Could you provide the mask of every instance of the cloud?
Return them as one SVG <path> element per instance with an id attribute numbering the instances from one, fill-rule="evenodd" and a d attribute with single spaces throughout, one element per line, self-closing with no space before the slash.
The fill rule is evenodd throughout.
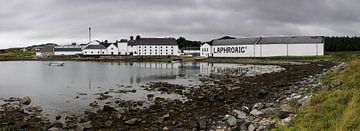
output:
<path id="1" fill-rule="evenodd" d="M 360 25 L 360 17 L 358 5 L 360 1 L 354 0 L 343 1 L 337 0 L 225 0 L 126 0 L 54 0 L 50 1 L 38 0 L 14 0 L 8 1 L 3 0 L 0 9 L 0 48 L 6 48 L 16 46 L 21 46 L 51 42 L 62 44 L 74 42 L 81 43 L 86 43 L 88 38 L 87 30 L 90 25 L 93 30 L 93 38 L 96 39 L 113 41 L 124 38 L 128 38 L 132 34 L 139 34 L 145 37 L 175 37 L 184 36 L 190 39 L 207 41 L 225 35 L 230 35 L 240 37 L 265 36 L 300 35 L 358 35 L 359 31 L 357 30 Z"/>

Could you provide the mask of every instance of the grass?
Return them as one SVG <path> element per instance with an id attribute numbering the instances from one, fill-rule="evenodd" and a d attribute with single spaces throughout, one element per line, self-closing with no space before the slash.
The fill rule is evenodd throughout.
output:
<path id="1" fill-rule="evenodd" d="M 324 84 L 324 87 L 329 87 L 334 80 L 339 79 L 344 82 L 340 86 L 329 88 L 331 89 L 324 88 L 312 96 L 311 102 L 313 103 L 311 107 L 304 109 L 300 109 L 297 113 L 297 115 L 291 122 L 288 126 L 277 127 L 277 128 L 273 130 L 282 130 L 286 131 L 299 130 L 311 131 L 324 130 L 334 130 L 338 131 L 353 130 L 360 130 L 360 63 L 360 56 L 358 52 L 344 52 L 340 53 L 336 53 L 330 54 L 332 60 L 341 60 L 347 62 L 348 66 L 347 68 L 339 73 L 333 73 L 335 72 L 328 73 L 321 78 Z"/>
<path id="2" fill-rule="evenodd" d="M 8 50 L 10 51 L 6 51 L 5 53 L 0 53 L 0 59 L 17 59 L 32 58 L 34 55 L 35 57 L 35 52 L 30 51 L 24 52 L 17 50 Z"/>

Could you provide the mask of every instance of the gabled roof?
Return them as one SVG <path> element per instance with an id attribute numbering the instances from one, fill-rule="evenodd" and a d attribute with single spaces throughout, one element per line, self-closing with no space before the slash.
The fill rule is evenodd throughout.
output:
<path id="1" fill-rule="evenodd" d="M 297 44 L 316 43 L 323 43 L 324 41 L 324 37 L 322 36 L 293 36 L 289 37 L 264 37 L 246 38 L 229 39 L 221 40 L 214 40 L 212 44 L 213 45 L 240 45 L 259 44 Z"/>
<path id="2" fill-rule="evenodd" d="M 82 49 L 80 48 L 54 48 L 55 53 L 57 51 L 82 51 Z"/>
<path id="3" fill-rule="evenodd" d="M 173 38 L 141 38 L 135 42 L 137 43 L 135 44 L 140 45 L 177 45 L 177 43 L 175 39 Z"/>
<path id="4" fill-rule="evenodd" d="M 100 45 L 102 45 L 106 48 L 107 48 L 111 45 L 113 45 L 117 47 L 118 47 L 117 43 L 103 43 Z"/>
<path id="5" fill-rule="evenodd" d="M 324 41 L 324 37 L 320 36 L 294 36 L 290 37 L 264 37 L 260 40 L 259 44 L 291 44 L 308 43 L 323 43 Z"/>
<path id="6" fill-rule="evenodd" d="M 83 49 L 104 49 L 106 48 L 102 45 L 88 45 L 88 46 Z"/>
<path id="7" fill-rule="evenodd" d="M 253 44 L 260 38 L 258 37 L 254 38 L 244 38 L 232 39 L 216 40 L 213 41 L 212 45 L 244 45 Z"/>

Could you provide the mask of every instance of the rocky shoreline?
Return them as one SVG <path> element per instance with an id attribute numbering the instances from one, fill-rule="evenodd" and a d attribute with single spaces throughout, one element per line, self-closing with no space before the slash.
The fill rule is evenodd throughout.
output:
<path id="1" fill-rule="evenodd" d="M 310 105 L 310 96 L 302 95 L 311 90 L 315 90 L 319 88 L 320 84 L 317 80 L 321 74 L 333 67 L 336 64 L 326 61 L 317 61 L 306 64 L 298 65 L 289 64 L 279 65 L 286 70 L 278 72 L 271 73 L 254 76 L 247 76 L 228 74 L 213 74 L 207 77 L 201 77 L 202 83 L 199 88 L 187 87 L 160 82 L 151 83 L 147 86 L 142 87 L 146 90 L 151 90 L 158 91 L 169 94 L 178 94 L 185 97 L 187 100 L 172 100 L 154 96 L 150 94 L 147 96 L 151 104 L 144 108 L 144 101 L 127 101 L 119 100 L 106 102 L 103 106 L 97 105 L 98 102 L 110 97 L 107 93 L 99 94 L 99 98 L 88 104 L 95 110 L 87 110 L 80 114 L 67 116 L 56 116 L 59 121 L 51 122 L 45 116 L 41 115 L 41 107 L 30 106 L 23 100 L 28 97 L 20 98 L 16 98 L 0 99 L 2 101 L 0 109 L 0 129 L 28 129 L 51 130 L 97 130 L 101 129 L 136 130 L 247 130 L 251 131 L 256 130 L 269 130 L 277 125 L 287 125 L 294 116 L 295 107 L 306 107 Z M 121 92 L 122 93 L 131 93 L 133 90 Z"/>

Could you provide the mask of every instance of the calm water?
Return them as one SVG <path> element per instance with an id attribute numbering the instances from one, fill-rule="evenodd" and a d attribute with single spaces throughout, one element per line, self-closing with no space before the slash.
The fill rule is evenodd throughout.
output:
<path id="1" fill-rule="evenodd" d="M 238 64 L 227 64 L 197 63 L 193 62 L 187 63 L 158 63 L 138 62 L 134 63 L 116 62 L 65 62 L 65 66 L 48 66 L 49 62 L 35 61 L 11 61 L 7 62 L 0 62 L 0 97 L 6 98 L 11 97 L 18 97 L 29 96 L 33 99 L 31 105 L 37 105 L 42 107 L 46 113 L 52 116 L 58 114 L 79 112 L 89 108 L 88 104 L 92 101 L 96 100 L 98 96 L 94 94 L 107 91 L 111 89 L 117 90 L 122 89 L 128 90 L 133 89 L 138 90 L 134 93 L 116 93 L 112 94 L 113 98 L 103 101 L 104 102 L 115 99 L 142 101 L 147 101 L 148 104 L 152 104 L 147 99 L 147 94 L 151 93 L 157 96 L 174 99 L 186 99 L 176 94 L 162 94 L 159 92 L 151 92 L 143 90 L 140 86 L 153 81 L 161 81 L 188 86 L 198 87 L 198 85 L 202 83 L 198 82 L 199 76 L 205 76 L 211 73 L 219 73 L 228 72 L 246 75 L 251 75 L 265 73 L 269 73 L 273 71 L 279 71 L 283 68 L 276 66 L 242 65 Z M 89 95 L 78 95 L 77 93 L 86 93 Z M 75 97 L 80 96 L 80 98 Z"/>

